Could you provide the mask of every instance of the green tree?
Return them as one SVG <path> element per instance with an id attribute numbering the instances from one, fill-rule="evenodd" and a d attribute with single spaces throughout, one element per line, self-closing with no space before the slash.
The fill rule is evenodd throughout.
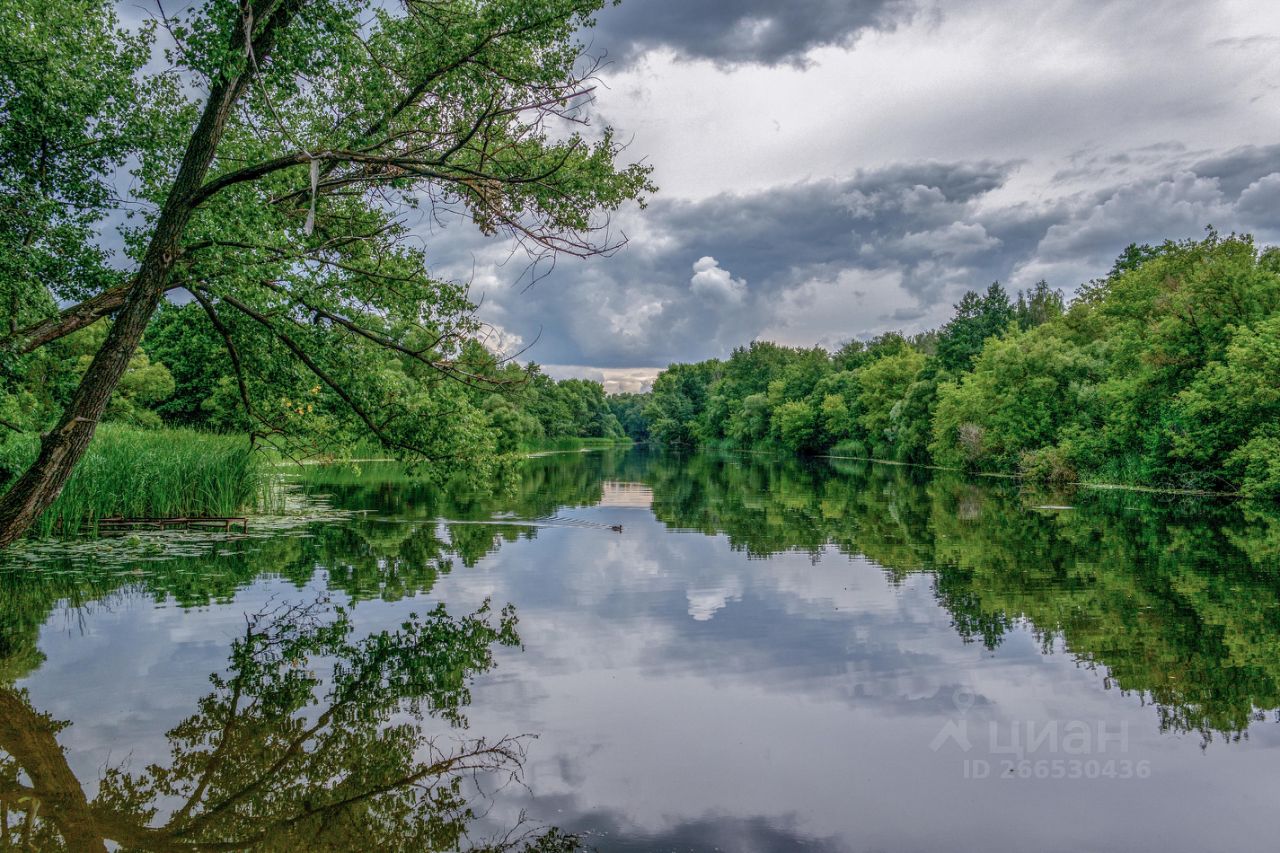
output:
<path id="1" fill-rule="evenodd" d="M 661 444 L 686 447 L 696 446 L 703 438 L 700 427 L 702 415 L 708 403 L 710 386 L 720 374 L 721 364 L 717 359 L 695 364 L 674 364 L 657 376 L 645 413 L 650 423 L 650 434 Z"/>
<path id="2" fill-rule="evenodd" d="M 749 446 L 769 435 L 769 405 L 758 406 L 755 399 L 749 406 L 745 401 L 755 395 L 765 395 L 771 383 L 776 380 L 794 359 L 794 350 L 771 342 L 753 341 L 749 346 L 735 348 L 728 359 L 724 361 L 703 413 L 700 431 L 710 441 L 726 440 L 740 446 Z"/>
<path id="3" fill-rule="evenodd" d="M 819 438 L 819 429 L 818 412 L 805 400 L 792 400 L 783 403 L 776 408 L 773 417 L 781 444 L 785 448 L 794 452 L 809 452 L 817 449 Z"/>
<path id="4" fill-rule="evenodd" d="M 241 404 L 235 392 L 235 377 L 232 363 L 221 339 L 199 303 L 191 302 L 181 306 L 162 302 L 147 329 L 142 347 L 151 358 L 164 364 L 173 376 L 175 390 L 153 408 L 166 423 L 188 425 L 204 425 L 213 422 L 227 423 L 235 421 L 230 412 Z M 224 385 L 224 394 L 214 397 L 220 384 Z"/>
<path id="5" fill-rule="evenodd" d="M 610 409 L 619 422 L 625 434 L 636 442 L 645 442 L 649 437 L 649 421 L 645 413 L 649 400 L 649 393 L 621 393 L 608 396 L 607 401 Z"/>
<path id="6" fill-rule="evenodd" d="M 1062 292 L 1050 288 L 1046 280 L 1041 279 L 1028 292 L 1019 291 L 1016 303 L 1012 307 L 1015 322 L 1020 329 L 1027 330 L 1057 319 L 1065 312 L 1065 301 Z"/>
<path id="7" fill-rule="evenodd" d="M 856 371 L 845 371 L 832 372 L 824 377 L 815 386 L 813 397 L 818 404 L 820 434 L 822 446 L 830 447 L 842 441 L 865 438 L 865 434 L 858 418 L 861 392 Z"/>
<path id="8" fill-rule="evenodd" d="M 926 356 L 904 344 L 892 354 L 878 358 L 858 371 L 860 422 L 867 435 L 871 453 L 878 458 L 893 458 L 898 426 L 895 411 L 926 363 Z"/>
<path id="9" fill-rule="evenodd" d="M 151 407 L 172 395 L 176 387 L 174 379 L 166 364 L 153 360 L 141 349 L 134 353 L 104 413 L 104 419 L 123 422 L 139 426 L 159 426 L 160 418 Z M 76 383 L 90 365 L 94 354 L 100 347 L 108 332 L 106 321 L 100 321 L 66 338 L 65 350 L 74 360 L 64 380 L 68 397 Z"/>
<path id="10" fill-rule="evenodd" d="M 1234 486 L 1252 495 L 1274 497 L 1280 494 L 1280 456 L 1272 455 L 1280 435 L 1280 314 L 1255 325 L 1237 328 L 1223 360 L 1209 363 L 1174 400 L 1171 456 L 1199 468 L 1224 471 Z"/>
<path id="11" fill-rule="evenodd" d="M 972 372 L 939 387 L 933 431 L 932 456 L 939 464 L 993 470 L 1016 470 L 1023 454 L 1055 443 L 1066 423 L 1078 422 L 1089 408 L 1088 400 L 1098 380 L 1100 365 L 1086 353 L 1041 328 L 1030 332 L 1011 332 L 1002 338 L 990 340 L 975 363 Z"/>
<path id="12" fill-rule="evenodd" d="M 49 329 L 38 322 L 57 315 L 56 299 L 81 300 L 122 281 L 94 240 L 94 230 L 101 217 L 114 207 L 110 173 L 139 151 L 139 136 L 148 132 L 149 106 L 172 92 L 171 82 L 139 74 L 150 54 L 154 35 L 153 24 L 132 33 L 119 30 L 113 4 L 89 2 L 48 2 L 12 0 L 0 14 L 0 305 L 7 315 L 2 332 L 12 336 L 22 331 L 45 343 Z"/>
<path id="13" fill-rule="evenodd" d="M 1218 463 L 1226 449 L 1215 441 L 1202 455 L 1191 452 L 1182 433 L 1189 428 L 1179 394 L 1195 385 L 1202 371 L 1218 372 L 1237 333 L 1280 313 L 1280 278 L 1271 253 L 1260 253 L 1249 237 L 1223 237 L 1211 232 L 1204 240 L 1168 243 L 1117 266 L 1118 272 L 1092 289 L 1088 309 L 1096 316 L 1091 331 L 1106 351 L 1107 378 L 1099 387 L 1099 405 L 1104 417 L 1099 434 L 1088 437 L 1086 457 L 1113 479 L 1202 488 L 1222 488 L 1227 485 Z M 1239 421 L 1227 414 L 1222 429 L 1229 433 Z M 1265 374 L 1257 374 L 1255 381 L 1269 383 Z"/>
<path id="14" fill-rule="evenodd" d="M 996 281 L 981 295 L 973 291 L 966 292 L 957 306 L 955 316 L 939 331 L 937 354 L 943 368 L 953 374 L 967 370 L 981 350 L 986 339 L 1000 334 L 1015 320 L 1015 312 L 1004 289 Z"/>
<path id="15" fill-rule="evenodd" d="M 907 389 L 893 414 L 896 422 L 896 460 L 917 464 L 928 464 L 933 461 L 929 448 L 940 386 L 944 378 L 937 358 L 929 358 Z"/>
<path id="16" fill-rule="evenodd" d="M 292 431 L 299 394 L 316 386 L 334 438 L 364 432 L 399 452 L 441 462 L 491 445 L 479 412 L 457 414 L 458 402 L 439 390 L 440 380 L 477 381 L 460 355 L 476 324 L 463 288 L 429 278 L 422 249 L 408 244 L 404 210 L 423 204 L 438 217 L 465 216 L 484 233 L 513 235 L 534 253 L 593 254 L 611 247 L 604 237 L 607 213 L 650 190 L 646 166 L 615 167 L 620 148 L 608 128 L 593 137 L 551 131 L 553 119 L 581 120 L 590 69 L 576 36 L 602 0 L 413 0 L 395 8 L 345 0 L 261 0 L 240 5 L 211 2 L 181 11 L 168 21 L 176 45 L 162 74 L 143 73 L 147 45 L 117 38 L 112 3 L 59 0 L 55 4 L 12 3 L 0 11 L 0 33 L 25 40 L 34 11 L 77 24 L 43 33 L 31 44 L 61 70 L 84 63 L 110 72 L 91 76 L 106 94 L 84 100 L 71 134 L 76 139 L 123 138 L 124 148 L 104 160 L 94 147 L 66 147 L 77 187 L 104 186 L 112 165 L 133 154 L 138 200 L 150 206 L 127 238 L 134 269 L 122 285 L 92 287 L 82 303 L 13 332 L 3 344 L 10 353 L 25 353 L 111 312 L 112 327 L 31 468 L 0 499 L 0 545 L 14 541 L 56 496 L 90 441 L 165 290 L 182 285 L 194 295 L 227 348 L 244 414 L 264 438 Z M 42 142 L 41 115 L 58 109 L 59 87 L 6 70 L 8 124 Z M 150 117 L 149 133 L 114 132 L 113 115 Z M 14 280 L 29 280 L 34 272 L 19 268 Z M 181 75 L 196 85 L 178 88 Z"/>

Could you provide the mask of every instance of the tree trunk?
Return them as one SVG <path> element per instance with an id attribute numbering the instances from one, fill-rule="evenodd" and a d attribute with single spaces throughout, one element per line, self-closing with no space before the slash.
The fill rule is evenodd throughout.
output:
<path id="1" fill-rule="evenodd" d="M 182 237 L 196 207 L 206 196 L 200 192 L 235 104 L 249 81 L 247 64 L 215 82 L 191 138 L 141 264 L 103 346 L 98 351 L 56 427 L 43 438 L 38 459 L 0 499 L 0 548 L 19 538 L 56 499 L 90 443 L 102 415 L 165 289 L 181 246 Z M 308 0 L 255 0 L 249 21 L 261 21 L 262 29 L 252 42 L 252 51 L 261 66 L 274 47 L 276 36 Z M 232 53 L 244 49 L 248 55 L 247 35 L 234 28 L 229 47 Z"/>
<path id="2" fill-rule="evenodd" d="M 105 342 L 94 358 L 57 426 L 42 438 L 40 454 L 35 462 L 0 500 L 0 546 L 6 546 L 23 534 L 55 500 L 90 443 L 100 419 L 142 336 L 163 289 L 152 283 L 157 277 L 161 284 L 168 274 L 172 259 L 170 254 L 168 263 L 161 266 L 144 264 Z"/>
<path id="3" fill-rule="evenodd" d="M 131 284 L 105 341 L 93 359 L 56 427 L 43 437 L 38 459 L 0 499 L 0 547 L 8 546 L 23 534 L 56 499 L 83 455 L 165 289 L 181 245 L 181 239 L 194 210 L 193 197 L 203 184 L 232 108 L 244 85 L 243 75 L 215 85 L 191 139 L 141 265 Z"/>
<path id="4" fill-rule="evenodd" d="M 24 805 L 28 814 L 43 805 L 43 815 L 56 826 L 71 851 L 107 851 L 107 846 L 96 830 L 95 821 L 81 784 L 68 766 L 61 746 L 57 743 L 54 724 L 37 712 L 18 694 L 9 689 L 0 689 L 0 749 L 9 754 L 28 777 L 38 801 Z"/>

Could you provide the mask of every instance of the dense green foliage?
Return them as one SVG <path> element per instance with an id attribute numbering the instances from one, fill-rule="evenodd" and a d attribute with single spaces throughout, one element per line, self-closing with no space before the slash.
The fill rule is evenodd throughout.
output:
<path id="1" fill-rule="evenodd" d="M 43 514 L 34 531 L 40 535 L 78 532 L 105 517 L 229 516 L 254 507 L 261 496 L 267 459 L 253 453 L 231 370 L 222 350 L 202 346 L 209 341 L 206 315 L 195 304 L 167 306 L 157 313 L 152 329 L 117 388 L 91 449 L 53 506 Z M 491 461 L 514 452 L 626 441 L 626 436 L 599 383 L 582 380 L 551 380 L 535 365 L 504 364 L 473 342 L 467 347 L 476 369 L 491 381 L 482 385 L 451 387 L 449 397 L 457 407 L 465 407 L 472 436 L 472 448 Z M 17 383 L 7 420 L 26 428 L 0 431 L 0 490 L 36 458 L 39 430 L 47 429 L 106 331 L 101 321 L 42 349 L 39 366 Z M 371 444 L 372 435 L 346 419 L 333 399 L 312 388 L 296 399 L 283 396 L 278 403 L 292 421 L 291 434 L 308 450 L 346 457 Z M 497 469 L 491 463 L 468 470 L 484 475 Z M 369 450 L 383 456 L 375 441 Z"/>
<path id="2" fill-rule="evenodd" d="M 576 379 L 556 381 L 545 375 L 536 363 L 523 367 L 495 356 L 473 340 L 462 344 L 462 358 L 475 382 L 452 383 L 436 392 L 449 404 L 450 418 L 469 422 L 471 447 L 486 455 L 516 451 L 548 439 L 579 438 L 624 439 L 626 434 L 610 409 L 600 383 Z M 221 430 L 250 430 L 253 424 L 246 416 L 237 390 L 233 367 L 206 314 L 197 303 L 161 306 L 144 339 L 141 353 L 155 365 L 163 365 L 173 377 L 171 392 L 148 403 L 163 422 Z M 362 424 L 344 419 L 343 404 L 323 394 L 315 383 L 294 398 L 283 394 L 277 402 L 283 417 L 289 417 L 291 434 L 305 438 L 308 445 L 342 455 L 357 442 L 377 439 Z M 424 378 L 423 385 L 430 388 L 436 384 Z"/>
<path id="3" fill-rule="evenodd" d="M 611 412 L 615 415 L 624 434 L 637 441 L 647 441 L 649 437 L 648 421 L 643 410 L 648 401 L 648 395 L 641 393 L 619 393 L 609 396 L 608 402 Z"/>
<path id="4" fill-rule="evenodd" d="M 1234 492 L 1265 498 L 1280 494 L 1280 249 L 1259 250 L 1248 237 L 1223 237 L 1211 232 L 1205 239 L 1129 248 L 1106 277 L 1084 286 L 1070 306 L 1043 282 L 1012 301 L 999 285 L 963 297 L 952 320 L 938 330 L 910 339 L 891 333 L 866 344 L 854 341 L 835 353 L 757 342 L 735 351 L 727 360 L 674 365 L 659 376 L 639 419 L 627 419 L 628 433 L 672 446 L 717 445 L 764 447 L 922 463 L 1064 481 L 1104 481 L 1157 487 Z"/>
<path id="5" fill-rule="evenodd" d="M 250 423 L 243 413 L 230 360 L 218 346 L 207 315 L 194 303 L 163 306 L 113 396 L 101 428 L 89 452 L 53 506 L 44 513 L 34 529 L 38 535 L 78 532 L 105 517 L 228 516 L 253 508 L 261 496 L 266 459 L 251 452 Z M 473 341 L 465 346 L 473 370 L 487 381 L 473 384 L 453 383 L 442 396 L 453 408 L 450 418 L 466 422 L 472 455 L 468 473 L 484 476 L 496 472 L 502 455 L 532 450 L 627 441 L 626 435 L 599 383 L 582 380 L 551 380 L 535 363 L 525 367 L 503 362 Z M 0 429 L 0 491 L 36 457 L 39 433 L 51 426 L 106 332 L 105 320 L 49 344 L 29 358 L 25 374 L 12 378 Z M 296 397 L 281 395 L 276 405 L 290 422 L 290 448 L 348 458 L 366 448 L 376 455 L 386 455 L 372 434 L 349 418 L 341 403 L 314 385 Z"/>
<path id="6" fill-rule="evenodd" d="M 95 527 L 99 519 L 111 517 L 144 518 L 233 516 L 264 501 L 269 483 L 264 456 L 253 451 L 245 437 L 213 434 L 186 429 L 143 430 L 110 423 L 99 430 L 87 454 L 53 505 L 41 516 L 34 530 L 40 535 L 71 534 Z M 26 467 L 39 449 L 35 437 L 21 436 L 0 446 L 0 487 Z"/>
<path id="7" fill-rule="evenodd" d="M 172 85 L 155 80 L 144 82 L 135 73 L 148 58 L 154 35 L 154 23 L 132 33 L 119 31 L 113 9 L 102 3 L 15 0 L 5 3 L 0 25 L 0 311 L 4 312 L 7 333 L 55 309 L 55 298 L 78 299 L 121 282 L 121 274 L 110 267 L 106 253 L 96 245 L 94 231 L 105 212 L 117 206 L 109 174 L 137 149 L 138 139 L 151 134 L 149 105 L 160 102 Z"/>

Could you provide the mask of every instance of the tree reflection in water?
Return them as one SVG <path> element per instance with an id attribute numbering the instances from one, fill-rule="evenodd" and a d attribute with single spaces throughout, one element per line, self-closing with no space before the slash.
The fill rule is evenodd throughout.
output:
<path id="1" fill-rule="evenodd" d="M 356 640 L 346 611 L 319 601 L 310 605 L 285 604 L 247 618 L 243 635 L 232 644 L 228 671 L 210 676 L 214 690 L 198 701 L 198 710 L 167 733 L 171 758 L 135 773 L 123 766 L 106 768 L 92 800 L 70 768 L 56 737 L 65 726 L 32 706 L 24 691 L 0 687 L 0 849 L 79 850 L 379 850 L 567 851 L 579 849 L 578 840 L 555 829 L 536 829 L 521 822 L 498 838 L 472 839 L 474 778 L 520 779 L 525 743 L 521 736 L 494 740 L 429 734 L 425 723 L 439 719 L 458 731 L 464 727 L 470 680 L 494 666 L 493 646 L 519 644 L 511 608 L 493 614 L 487 604 L 474 614 L 453 619 L 441 605 L 422 617 L 412 616 L 397 628 Z"/>

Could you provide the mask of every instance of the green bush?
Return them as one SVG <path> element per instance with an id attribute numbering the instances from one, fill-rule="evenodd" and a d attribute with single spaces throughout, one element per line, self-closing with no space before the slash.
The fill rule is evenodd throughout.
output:
<path id="1" fill-rule="evenodd" d="M 774 421 L 782 446 L 794 452 L 805 452 L 814 448 L 817 436 L 817 418 L 813 409 L 804 401 L 793 400 L 781 404 L 774 413 Z"/>
<path id="2" fill-rule="evenodd" d="M 1078 482 L 1079 476 L 1070 458 L 1069 450 L 1060 446 L 1050 446 L 1023 452 L 1019 460 L 1019 475 L 1028 479 L 1055 484 L 1065 484 Z"/>
<path id="3" fill-rule="evenodd" d="M 1239 483 L 1239 491 L 1248 497 L 1273 499 L 1280 498 L 1280 438 L 1272 436 L 1259 436 L 1252 439 L 1231 454 L 1227 463 L 1228 470 Z"/>

